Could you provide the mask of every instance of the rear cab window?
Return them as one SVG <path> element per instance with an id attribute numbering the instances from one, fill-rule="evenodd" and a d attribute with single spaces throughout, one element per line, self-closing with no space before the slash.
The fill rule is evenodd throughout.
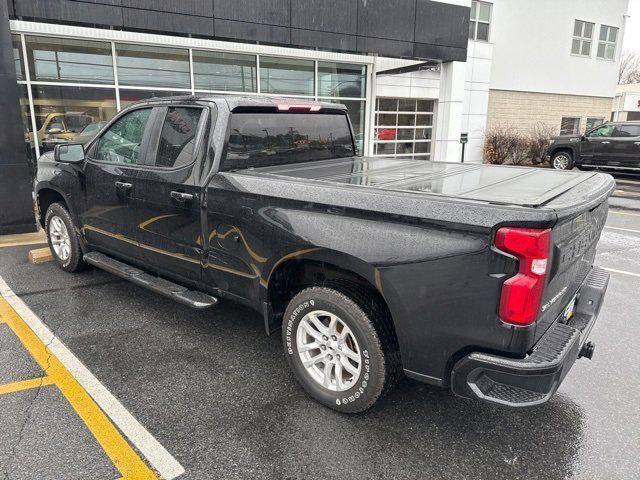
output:
<path id="1" fill-rule="evenodd" d="M 256 167 L 262 167 L 348 157 L 356 155 L 347 115 L 339 113 L 312 113 L 244 112 L 231 114 L 229 129 L 229 138 L 221 170 L 225 171 Z"/>

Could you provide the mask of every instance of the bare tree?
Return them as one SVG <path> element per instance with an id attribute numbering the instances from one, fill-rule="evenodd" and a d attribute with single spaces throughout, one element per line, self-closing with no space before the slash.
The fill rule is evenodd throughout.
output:
<path id="1" fill-rule="evenodd" d="M 626 50 L 622 53 L 620 62 L 618 84 L 623 84 L 640 83 L 640 55 L 638 52 Z"/>

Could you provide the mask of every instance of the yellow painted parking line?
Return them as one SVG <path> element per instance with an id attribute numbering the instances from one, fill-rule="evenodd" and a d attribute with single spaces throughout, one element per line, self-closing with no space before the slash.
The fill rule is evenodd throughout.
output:
<path id="1" fill-rule="evenodd" d="M 614 210 L 610 209 L 609 212 L 610 213 L 621 215 L 636 216 L 640 217 L 640 213 L 625 212 L 618 210 Z"/>
<path id="2" fill-rule="evenodd" d="M 51 385 L 53 382 L 52 378 L 48 376 L 43 377 L 35 378 L 27 380 L 17 381 L 8 384 L 0 385 L 0 395 L 16 392 L 29 389 L 43 387 L 41 386 Z"/>
<path id="3" fill-rule="evenodd" d="M 0 297 L 0 316 L 16 335 L 23 345 L 65 397 L 88 428 L 124 479 L 157 479 L 156 475 L 142 460 L 84 389 L 55 356 L 49 351 L 47 347 L 29 327 L 6 300 Z"/>

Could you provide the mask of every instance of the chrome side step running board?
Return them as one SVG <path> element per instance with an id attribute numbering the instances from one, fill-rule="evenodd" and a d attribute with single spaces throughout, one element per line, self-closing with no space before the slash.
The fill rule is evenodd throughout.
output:
<path id="1" fill-rule="evenodd" d="M 191 290 L 183 286 L 149 274 L 139 269 L 130 266 L 120 261 L 98 252 L 89 252 L 82 257 L 87 263 L 120 277 L 130 281 L 135 284 L 143 287 L 165 296 L 195 309 L 204 309 L 215 305 L 218 301 L 218 299 L 201 291 Z"/>

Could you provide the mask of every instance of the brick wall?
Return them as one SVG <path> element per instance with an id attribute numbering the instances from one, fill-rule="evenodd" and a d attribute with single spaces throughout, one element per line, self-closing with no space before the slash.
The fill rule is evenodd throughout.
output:
<path id="1" fill-rule="evenodd" d="M 487 129 L 496 126 L 514 128 L 525 133 L 539 123 L 547 124 L 558 134 L 562 117 L 580 117 L 580 131 L 584 132 L 588 117 L 600 117 L 606 121 L 610 120 L 612 98 L 526 92 L 491 89 L 489 95 Z"/>

